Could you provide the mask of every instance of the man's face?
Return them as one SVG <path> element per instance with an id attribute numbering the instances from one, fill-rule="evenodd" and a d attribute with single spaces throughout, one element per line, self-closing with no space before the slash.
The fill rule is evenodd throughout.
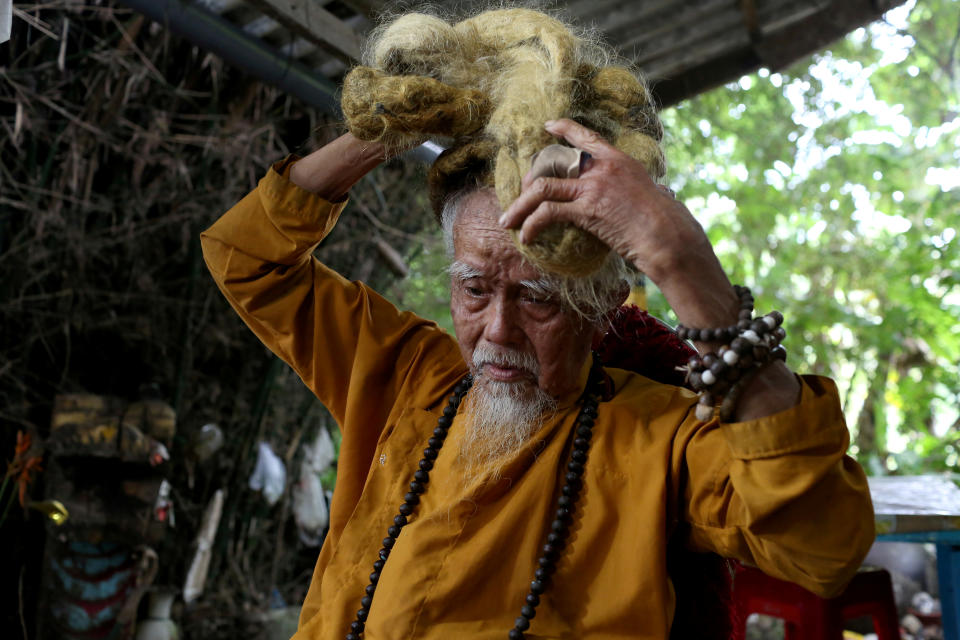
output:
<path id="1" fill-rule="evenodd" d="M 545 299 L 537 284 L 543 280 L 541 274 L 521 257 L 508 234 L 497 222 L 501 212 L 492 190 L 481 190 L 468 195 L 461 204 L 461 213 L 454 227 L 454 264 L 451 270 L 451 314 L 463 357 L 479 380 L 515 384 L 531 393 L 536 385 L 548 395 L 557 398 L 578 390 L 580 371 L 589 353 L 595 328 L 552 299 Z"/>

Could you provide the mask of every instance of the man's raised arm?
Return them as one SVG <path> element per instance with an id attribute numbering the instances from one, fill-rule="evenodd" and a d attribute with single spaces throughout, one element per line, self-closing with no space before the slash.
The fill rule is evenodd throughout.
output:
<path id="1" fill-rule="evenodd" d="M 340 137 L 299 161 L 290 170 L 289 177 L 292 182 L 303 189 L 314 193 L 330 202 L 338 202 L 343 200 L 348 192 L 359 180 L 385 160 L 385 150 L 379 143 L 360 141 L 349 133 Z"/>
<path id="2" fill-rule="evenodd" d="M 361 142 L 348 133 L 303 159 L 275 164 L 256 188 L 201 235 L 204 257 L 214 280 L 234 309 L 267 347 L 287 362 L 319 397 L 342 426 L 351 417 L 357 423 L 366 422 L 367 415 L 347 416 L 351 409 L 371 404 L 353 401 L 366 389 L 375 388 L 382 399 L 396 393 L 404 370 L 428 348 L 451 350 L 453 341 L 427 321 L 400 311 L 362 283 L 350 282 L 312 257 L 313 250 L 332 228 L 345 204 L 346 193 L 356 182 L 385 159 L 378 144 Z M 410 340 L 412 335 L 434 337 L 428 340 Z"/>

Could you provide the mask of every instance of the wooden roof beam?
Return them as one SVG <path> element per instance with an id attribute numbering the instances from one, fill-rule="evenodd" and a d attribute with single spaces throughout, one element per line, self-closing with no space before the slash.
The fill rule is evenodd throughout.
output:
<path id="1" fill-rule="evenodd" d="M 649 0 L 639 3 L 634 0 L 578 0 L 569 4 L 565 9 L 568 14 L 582 22 L 594 21 L 595 26 L 608 33 L 610 28 L 622 24 L 625 19 L 635 22 L 640 21 L 665 10 L 676 7 L 677 0 Z M 603 20 L 595 21 L 596 16 L 603 16 Z"/>
<path id="2" fill-rule="evenodd" d="M 687 72 L 695 71 L 713 61 L 721 58 L 728 52 L 738 52 L 740 58 L 747 58 L 756 61 L 757 55 L 750 55 L 750 37 L 744 29 L 738 29 L 701 42 L 695 47 L 687 47 L 682 54 L 662 58 L 657 62 L 650 64 L 648 74 L 653 82 L 662 79 L 668 79 L 681 76 Z M 718 84 L 729 81 L 748 71 L 738 68 L 732 71 L 732 77 L 728 77 Z"/>
<path id="3" fill-rule="evenodd" d="M 761 40 L 751 43 L 745 28 L 735 30 L 713 42 L 705 42 L 694 52 L 676 58 L 664 57 L 647 67 L 654 95 L 661 105 L 668 106 L 736 79 L 761 67 L 777 71 L 816 51 L 820 50 L 855 29 L 876 20 L 887 10 L 903 4 L 905 0 L 831 0 L 821 3 L 817 11 L 793 16 L 793 20 L 777 20 L 777 28 L 768 30 L 769 24 L 763 26 Z"/>
<path id="4" fill-rule="evenodd" d="M 695 28 L 700 21 L 717 13 L 737 11 L 731 0 L 701 0 L 697 2 L 678 3 L 668 6 L 668 10 L 642 17 L 625 15 L 617 22 L 608 27 L 606 31 L 611 41 L 621 43 L 624 47 L 650 37 L 687 25 Z"/>
<path id="5" fill-rule="evenodd" d="M 339 0 L 345 5 L 349 7 L 358 13 L 374 21 L 374 23 L 387 4 L 387 0 Z"/>
<path id="6" fill-rule="evenodd" d="M 282 29 L 282 25 L 272 18 L 262 15 L 242 25 L 242 29 L 251 35 L 258 38 L 263 38 L 271 35 Z"/>
<path id="7" fill-rule="evenodd" d="M 739 21 L 739 16 L 730 5 L 729 0 L 707 0 L 698 4 L 692 4 L 675 10 L 656 20 L 650 20 L 641 25 L 633 21 L 617 30 L 619 37 L 612 36 L 613 41 L 618 42 L 621 52 L 629 54 L 631 50 L 649 51 L 647 44 L 651 41 L 673 38 L 673 34 L 679 31 L 699 32 L 703 24 L 718 15 L 732 16 Z"/>
<path id="8" fill-rule="evenodd" d="M 333 55 L 347 62 L 358 61 L 361 55 L 362 37 L 355 30 L 324 8 L 319 0 L 247 0 L 250 4 L 258 8 L 295 34 L 313 42 Z"/>
<path id="9" fill-rule="evenodd" d="M 732 39 L 734 34 L 746 29 L 752 40 L 762 39 L 763 33 L 790 22 L 810 15 L 809 0 L 778 0 L 766 4 L 757 18 L 756 30 L 751 32 L 740 12 L 732 8 L 707 15 L 684 15 L 685 19 L 663 28 L 655 28 L 623 43 L 620 47 L 620 52 L 633 60 L 641 69 L 645 69 L 655 60 L 672 55 L 684 55 L 692 49 L 697 49 L 702 43 L 726 36 Z M 777 27 L 771 29 L 769 25 L 778 20 Z M 788 13 L 792 17 L 788 20 L 782 17 Z M 663 66 L 669 63 L 655 63 Z"/>
<path id="10" fill-rule="evenodd" d="M 683 54 L 697 47 L 702 41 L 739 30 L 742 25 L 740 16 L 731 12 L 724 12 L 701 20 L 695 25 L 687 24 L 665 32 L 655 38 L 645 38 L 637 44 L 621 50 L 623 54 L 632 59 L 641 70 L 649 74 L 649 66 L 662 58 Z"/>
<path id="11" fill-rule="evenodd" d="M 885 11 L 904 2 L 906 0 L 834 0 L 821 10 L 798 20 L 793 21 L 781 30 L 770 32 L 764 31 L 763 38 L 754 44 L 754 49 L 765 65 L 773 71 L 782 69 L 799 59 L 823 48 L 857 28 L 880 18 Z"/>

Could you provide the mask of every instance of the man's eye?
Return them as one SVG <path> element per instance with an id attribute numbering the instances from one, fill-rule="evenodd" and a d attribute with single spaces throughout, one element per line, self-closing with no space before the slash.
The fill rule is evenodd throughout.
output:
<path id="1" fill-rule="evenodd" d="M 523 301 L 531 304 L 542 305 L 551 304 L 551 299 L 546 296 L 539 296 L 531 294 L 527 294 L 521 297 Z"/>
<path id="2" fill-rule="evenodd" d="M 483 294 L 483 290 L 481 288 L 473 286 L 465 286 L 464 288 L 467 294 L 474 296 L 480 296 Z"/>

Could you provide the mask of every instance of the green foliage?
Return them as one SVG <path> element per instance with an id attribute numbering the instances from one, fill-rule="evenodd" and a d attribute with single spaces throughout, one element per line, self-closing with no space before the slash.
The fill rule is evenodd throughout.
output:
<path id="1" fill-rule="evenodd" d="M 396 281 L 387 294 L 400 308 L 412 310 L 423 316 L 433 320 L 450 333 L 454 332 L 449 306 L 449 282 L 445 272 L 449 263 L 439 230 L 430 225 L 422 232 L 408 258 L 409 276 L 404 280 Z"/>
<path id="2" fill-rule="evenodd" d="M 922 0 L 887 22 L 856 31 L 836 46 L 775 75 L 765 70 L 664 112 L 674 187 L 704 224 L 732 280 L 751 284 L 761 309 L 778 307 L 787 311 L 791 364 L 798 370 L 830 375 L 838 381 L 855 436 L 854 452 L 876 473 L 956 470 L 960 342 L 960 253 L 956 236 L 960 223 L 960 194 L 956 182 L 960 92 L 957 52 L 960 1 Z M 661 298 L 652 296 L 652 311 L 669 315 Z"/>

